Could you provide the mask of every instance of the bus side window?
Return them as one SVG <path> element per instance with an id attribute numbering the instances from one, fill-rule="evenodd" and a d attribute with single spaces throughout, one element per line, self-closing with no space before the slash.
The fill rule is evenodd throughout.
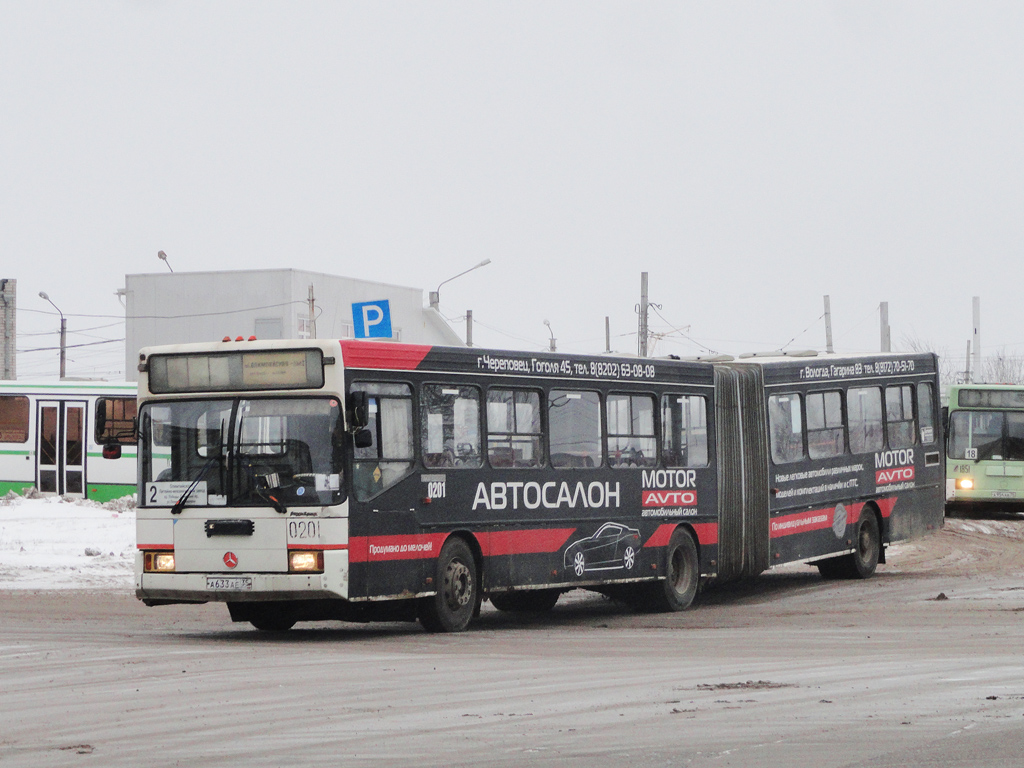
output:
<path id="1" fill-rule="evenodd" d="M 662 434 L 662 459 L 666 467 L 705 467 L 709 464 L 706 398 L 699 396 L 691 396 L 672 394 L 663 396 L 661 402 Z"/>
<path id="2" fill-rule="evenodd" d="M 1019 461 L 1024 460 L 1024 413 L 1012 411 L 1007 411 L 1005 415 L 1006 423 L 1006 436 L 1004 450 L 1005 459 L 1009 461 Z"/>
<path id="3" fill-rule="evenodd" d="M 480 439 L 480 392 L 475 386 L 427 384 L 422 387 L 420 402 L 423 464 L 428 468 L 447 467 L 479 468 L 482 463 Z"/>
<path id="4" fill-rule="evenodd" d="M 490 389 L 487 394 L 487 435 L 488 457 L 491 467 L 540 467 L 543 463 L 543 455 L 540 404 L 540 395 L 537 391 L 504 389 Z"/>
<path id="5" fill-rule="evenodd" d="M 913 387 L 910 385 L 886 386 L 885 395 L 888 446 L 892 449 L 905 448 L 915 445 L 916 428 L 913 410 Z"/>
<path id="6" fill-rule="evenodd" d="M 648 467 L 657 465 L 657 455 L 654 425 L 654 400 L 651 396 L 618 394 L 612 394 L 607 397 L 606 405 L 607 419 L 607 443 L 609 462 L 612 467 Z"/>
<path id="7" fill-rule="evenodd" d="M 352 385 L 352 391 L 366 391 L 368 396 L 368 419 L 367 427 L 372 437 L 372 443 L 367 447 L 354 448 L 353 485 L 358 500 L 366 500 L 398 482 L 412 471 L 414 458 L 412 392 L 407 384 L 373 383 L 358 382 Z"/>
<path id="8" fill-rule="evenodd" d="M 864 388 L 852 388 L 847 391 L 847 407 L 850 448 L 853 453 L 863 453 L 883 450 L 882 406 L 881 391 L 876 387 L 866 387 Z"/>
<path id="9" fill-rule="evenodd" d="M 809 393 L 806 398 L 808 443 L 808 454 L 811 459 L 822 459 L 842 455 L 845 451 L 844 427 L 842 414 L 841 393 L 837 392 L 819 392 Z"/>
<path id="10" fill-rule="evenodd" d="M 22 396 L 0 396 L 0 443 L 20 443 L 27 442 L 29 434 L 29 398 Z"/>
<path id="11" fill-rule="evenodd" d="M 100 445 L 135 445 L 137 441 L 136 430 L 137 402 L 136 398 L 112 397 L 97 398 L 96 408 L 95 431 L 95 442 Z M 101 413 L 105 418 L 99 418 Z"/>
<path id="12" fill-rule="evenodd" d="M 557 468 L 579 468 L 599 466 L 602 462 L 601 435 L 602 434 L 600 396 L 597 392 L 580 391 L 551 390 L 548 395 L 548 415 L 551 464 Z"/>
<path id="13" fill-rule="evenodd" d="M 936 438 L 934 426 L 935 426 L 933 385 L 927 382 L 918 383 L 918 413 L 921 444 L 927 444 L 934 443 Z"/>
<path id="14" fill-rule="evenodd" d="M 768 404 L 769 429 L 772 457 L 775 464 L 782 464 L 795 462 L 804 459 L 803 432 L 801 409 L 801 396 L 796 393 L 781 395 L 773 395 L 769 397 Z"/>

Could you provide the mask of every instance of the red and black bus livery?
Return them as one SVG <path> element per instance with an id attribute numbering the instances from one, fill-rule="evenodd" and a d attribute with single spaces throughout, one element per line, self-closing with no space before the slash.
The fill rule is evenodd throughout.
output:
<path id="1" fill-rule="evenodd" d="M 826 576 L 868 577 L 890 543 L 942 525 L 943 468 L 934 355 L 800 356 L 692 361 L 516 352 L 369 342 L 306 340 L 189 345 L 142 350 L 140 369 L 140 502 L 136 593 L 147 603 L 226 601 L 234 619 L 265 629 L 284 629 L 303 619 L 417 619 L 434 632 L 465 629 L 486 598 L 501 610 L 536 611 L 551 608 L 563 592 L 582 586 L 651 610 L 681 610 L 691 605 L 703 580 L 747 578 L 782 563 L 814 561 Z"/>

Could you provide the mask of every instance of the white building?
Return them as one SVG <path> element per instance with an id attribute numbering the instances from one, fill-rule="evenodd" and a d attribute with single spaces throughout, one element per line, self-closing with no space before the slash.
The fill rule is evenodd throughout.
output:
<path id="1" fill-rule="evenodd" d="M 150 345 L 209 341 L 253 335 L 261 339 L 292 338 L 352 338 L 364 336 L 368 316 L 357 310 L 353 316 L 353 304 L 389 302 L 392 341 L 449 346 L 466 346 L 462 340 L 435 309 L 423 307 L 423 290 L 293 269 L 256 270 L 138 274 L 125 276 L 126 332 L 126 379 L 137 381 L 137 350 Z M 314 317 L 310 321 L 310 290 L 312 286 Z"/>

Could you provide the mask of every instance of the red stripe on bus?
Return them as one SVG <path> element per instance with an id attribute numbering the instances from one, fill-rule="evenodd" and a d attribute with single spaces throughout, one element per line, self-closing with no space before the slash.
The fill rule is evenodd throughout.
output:
<path id="1" fill-rule="evenodd" d="M 893 498 L 879 499 L 876 502 L 881 512 L 883 518 L 887 518 L 891 516 L 894 507 L 897 501 L 898 497 L 891 497 Z"/>
<path id="2" fill-rule="evenodd" d="M 704 545 L 718 544 L 718 523 L 703 523 L 701 524 L 693 524 L 693 528 L 698 537 L 699 544 Z"/>
<path id="3" fill-rule="evenodd" d="M 559 551 L 571 535 L 576 531 L 574 527 L 564 529 L 537 529 L 483 533 L 477 534 L 484 557 L 520 554 L 551 553 Z"/>
<path id="4" fill-rule="evenodd" d="M 860 516 L 861 511 L 866 504 L 862 502 L 849 505 L 845 507 L 847 511 L 847 526 L 857 522 Z"/>
<path id="5" fill-rule="evenodd" d="M 138 550 L 173 550 L 175 545 L 171 544 L 144 544 L 140 543 L 136 545 Z"/>
<path id="6" fill-rule="evenodd" d="M 770 524 L 770 537 L 775 538 L 802 533 L 806 531 L 825 529 L 833 526 L 834 520 L 835 507 L 828 507 L 795 514 L 781 516 L 772 520 Z M 846 512 L 845 526 L 849 526 L 857 522 L 865 505 L 864 501 L 843 506 Z M 889 517 L 896 500 L 897 499 L 880 499 L 875 502 L 879 507 L 884 517 Z"/>
<path id="7" fill-rule="evenodd" d="M 358 537 L 352 537 L 349 542 L 350 562 L 375 562 L 393 560 L 420 559 L 436 558 L 448 533 L 438 533 L 436 534 L 424 534 Z"/>
<path id="8" fill-rule="evenodd" d="M 352 368 L 398 370 L 415 370 L 433 347 L 426 345 L 395 344 L 379 342 L 340 340 L 344 364 Z"/>
<path id="9" fill-rule="evenodd" d="M 831 528 L 833 523 L 834 513 L 834 508 L 830 507 L 795 514 L 785 515 L 770 520 L 770 538 L 775 538 L 802 533 L 809 531 Z"/>
<path id="10" fill-rule="evenodd" d="M 655 531 L 647 541 L 643 545 L 644 548 L 655 547 L 663 547 L 667 545 L 670 538 L 676 527 L 676 524 L 661 524 Z"/>
<path id="11" fill-rule="evenodd" d="M 666 547 L 678 524 L 669 523 L 660 525 L 643 546 L 647 548 L 652 547 Z M 691 525 L 698 538 L 699 543 L 703 545 L 718 544 L 718 523 L 699 523 Z"/>

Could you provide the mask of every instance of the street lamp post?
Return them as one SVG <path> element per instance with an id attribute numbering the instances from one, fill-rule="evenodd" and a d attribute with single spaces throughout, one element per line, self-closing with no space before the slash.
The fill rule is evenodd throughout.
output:
<path id="1" fill-rule="evenodd" d="M 472 267 L 449 278 L 441 282 L 435 291 L 430 292 L 429 297 L 430 307 L 439 311 L 439 293 L 440 287 L 449 282 L 468 273 L 491 263 L 491 259 L 487 258 Z"/>
<path id="2" fill-rule="evenodd" d="M 61 310 L 49 297 L 46 293 L 42 291 L 38 293 L 40 297 L 51 304 L 58 312 L 60 316 L 60 345 L 59 374 L 61 381 L 66 377 L 66 320 Z"/>
<path id="3" fill-rule="evenodd" d="M 164 261 L 164 262 L 172 274 L 174 271 L 169 263 L 168 258 L 166 254 L 163 250 L 159 250 L 157 255 L 160 260 Z"/>
<path id="4" fill-rule="evenodd" d="M 550 320 L 544 319 L 544 325 L 548 328 L 550 336 L 549 347 L 550 351 L 553 352 L 557 351 L 556 348 L 556 339 L 553 334 L 553 330 L 549 321 Z"/>

